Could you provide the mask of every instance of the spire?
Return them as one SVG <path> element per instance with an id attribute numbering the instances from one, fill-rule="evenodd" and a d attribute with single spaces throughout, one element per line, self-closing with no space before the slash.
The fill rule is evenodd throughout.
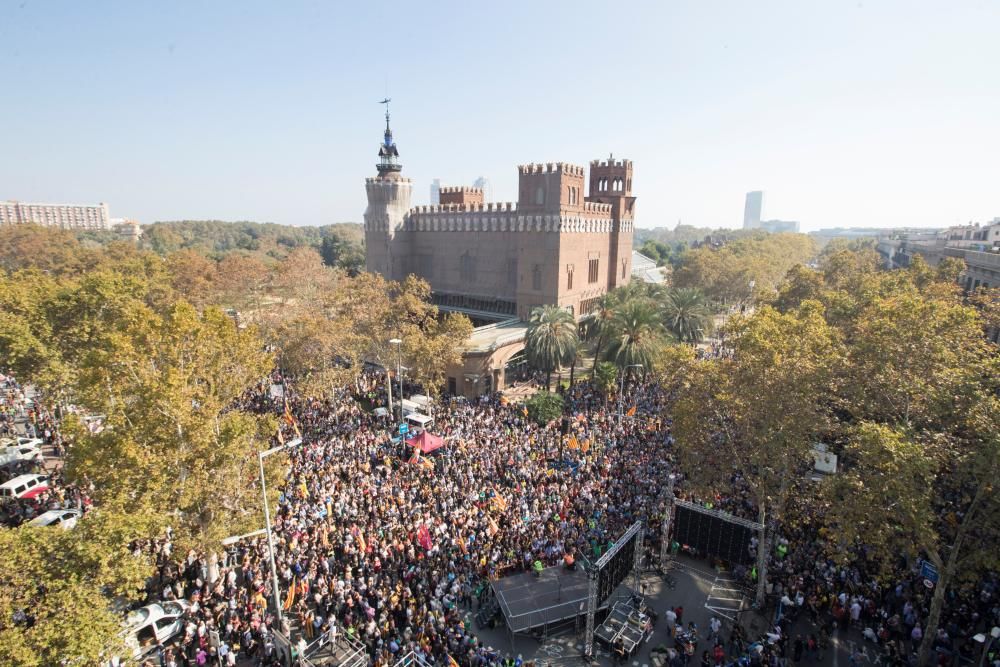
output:
<path id="1" fill-rule="evenodd" d="M 385 119 L 386 117 L 386 126 L 384 136 L 384 140 L 379 150 L 380 163 L 376 165 L 379 175 L 384 177 L 389 174 L 401 172 L 401 165 L 398 161 L 398 151 L 394 143 L 390 126 L 389 102 L 392 100 L 388 97 L 379 102 L 386 106 Z"/>

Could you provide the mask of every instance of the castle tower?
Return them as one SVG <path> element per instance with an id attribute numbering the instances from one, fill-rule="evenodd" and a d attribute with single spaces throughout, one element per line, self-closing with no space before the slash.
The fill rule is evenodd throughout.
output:
<path id="1" fill-rule="evenodd" d="M 366 271 L 380 273 L 388 279 L 402 279 L 401 257 L 394 257 L 393 247 L 397 243 L 396 234 L 402 229 L 405 217 L 410 208 L 412 185 L 410 180 L 401 176 L 402 165 L 398 162 L 399 154 L 390 129 L 389 98 L 381 102 L 386 105 L 386 126 L 383 141 L 379 149 L 379 162 L 376 166 L 378 175 L 365 179 L 368 204 L 364 214 L 364 226 L 366 249 Z"/>
<path id="2" fill-rule="evenodd" d="M 607 161 L 593 160 L 590 165 L 590 177 L 588 202 L 611 204 L 614 223 L 611 242 L 611 260 L 608 267 L 609 273 L 609 289 L 626 284 L 629 280 L 631 272 L 632 238 L 635 202 L 635 198 L 632 194 L 632 174 L 633 166 L 630 160 L 616 160 L 610 155 Z"/>

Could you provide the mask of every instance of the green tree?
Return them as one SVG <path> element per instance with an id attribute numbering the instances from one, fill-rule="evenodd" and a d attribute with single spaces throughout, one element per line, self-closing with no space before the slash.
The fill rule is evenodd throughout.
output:
<path id="1" fill-rule="evenodd" d="M 526 400 L 524 405 L 529 419 L 530 419 L 540 426 L 544 426 L 561 417 L 564 407 L 564 400 L 561 394 L 549 392 L 537 392 Z"/>
<path id="2" fill-rule="evenodd" d="M 594 353 L 595 359 L 600 359 L 603 346 L 611 336 L 615 313 L 615 308 L 618 304 L 618 299 L 615 292 L 603 294 L 598 300 L 595 309 L 581 320 L 584 339 L 595 343 L 595 349 Z"/>
<path id="3" fill-rule="evenodd" d="M 600 361 L 595 363 L 594 372 L 594 383 L 604 396 L 605 406 L 607 406 L 608 399 L 615 389 L 617 381 L 617 368 L 613 363 L 609 362 Z"/>
<path id="4" fill-rule="evenodd" d="M 667 291 L 661 307 L 666 328 L 674 337 L 683 342 L 695 344 L 701 341 L 707 332 L 711 332 L 712 326 L 712 315 L 705 298 L 701 291 L 695 288 L 675 288 Z"/>
<path id="5" fill-rule="evenodd" d="M 74 445 L 68 452 L 66 469 L 71 479 L 93 481 L 97 502 L 129 504 L 158 516 L 170 515 L 179 543 L 211 548 L 220 538 L 260 525 L 256 451 L 267 447 L 275 422 L 231 408 L 238 397 L 265 377 L 274 364 L 253 329 L 238 329 L 230 318 L 212 307 L 200 313 L 184 302 L 178 302 L 161 314 L 140 306 L 124 316 L 126 324 L 105 334 L 101 345 L 95 346 L 79 361 L 77 394 L 82 405 L 106 415 L 106 428 L 98 435 L 78 428 Z"/>
<path id="6" fill-rule="evenodd" d="M 652 303 L 646 300 L 633 299 L 622 304 L 616 308 L 612 324 L 613 334 L 609 341 L 605 354 L 605 359 L 612 362 L 620 369 L 639 364 L 647 371 L 652 368 L 656 359 L 666 344 L 666 334 Z"/>
<path id="7" fill-rule="evenodd" d="M 525 341 L 525 349 L 527 360 L 532 367 L 546 372 L 546 389 L 550 386 L 551 373 L 559 367 L 571 363 L 575 356 L 578 343 L 577 326 L 572 314 L 557 306 L 550 305 L 535 308 L 530 315 Z"/>
<path id="8" fill-rule="evenodd" d="M 153 574 L 154 565 L 148 555 L 133 556 L 129 543 L 158 533 L 163 528 L 141 513 L 103 507 L 92 511 L 71 531 L 48 527 L 25 526 L 0 531 L 0 550 L 5 555 L 0 561 L 0 663 L 20 667 L 36 667 L 65 664 L 105 665 L 111 656 L 126 654 L 120 636 L 122 619 L 112 610 L 111 595 L 126 603 L 143 599 L 146 579 Z"/>
<path id="9" fill-rule="evenodd" d="M 689 373 L 675 408 L 674 426 L 682 465 L 695 486 L 706 494 L 727 493 L 733 472 L 741 473 L 752 499 L 769 520 L 782 521 L 797 480 L 812 463 L 811 446 L 829 430 L 831 417 L 828 395 L 834 384 L 834 373 L 840 350 L 837 332 L 825 323 L 819 303 L 807 302 L 799 311 L 783 314 L 765 306 L 749 318 L 735 318 L 728 327 L 727 340 L 732 350 L 732 357 L 701 362 Z M 761 546 L 765 554 L 769 552 L 768 541 Z M 767 573 L 760 572 L 762 582 Z"/>

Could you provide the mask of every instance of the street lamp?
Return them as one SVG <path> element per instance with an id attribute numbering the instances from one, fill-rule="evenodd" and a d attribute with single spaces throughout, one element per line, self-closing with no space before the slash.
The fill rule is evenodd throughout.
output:
<path id="1" fill-rule="evenodd" d="M 395 345 L 397 349 L 397 375 L 399 383 L 400 420 L 401 424 L 403 421 L 403 389 L 401 367 L 401 346 L 402 340 L 398 338 L 393 338 L 388 341 L 391 345 Z M 392 411 L 391 404 L 390 406 L 390 412 Z"/>
<path id="2" fill-rule="evenodd" d="M 273 599 L 279 628 L 283 627 L 282 611 L 274 553 L 274 545 L 270 519 L 263 462 L 266 457 L 293 447 L 299 446 L 302 442 L 302 438 L 296 438 L 283 445 L 258 453 L 260 472 L 260 477 L 265 513 L 265 528 L 267 536 L 270 566 L 272 577 L 272 587 Z"/>
<path id="3" fill-rule="evenodd" d="M 644 368 L 642 364 L 631 364 L 624 368 L 620 376 L 620 388 L 618 400 L 618 410 L 619 422 L 623 421 L 623 398 L 625 376 L 630 368 Z"/>

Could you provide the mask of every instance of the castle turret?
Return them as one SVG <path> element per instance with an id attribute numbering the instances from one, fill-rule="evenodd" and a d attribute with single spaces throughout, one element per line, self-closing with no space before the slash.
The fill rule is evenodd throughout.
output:
<path id="1" fill-rule="evenodd" d="M 386 106 L 386 126 L 383 140 L 378 152 L 379 162 L 376 166 L 378 173 L 376 177 L 365 179 L 368 205 L 364 214 L 364 224 L 366 248 L 366 270 L 379 273 L 389 279 L 402 279 L 399 259 L 394 260 L 393 247 L 397 231 L 402 229 L 405 217 L 410 207 L 412 184 L 410 180 L 402 177 L 398 150 L 394 142 L 390 126 L 389 99 L 382 101 Z"/>
<path id="2" fill-rule="evenodd" d="M 616 160 L 610 155 L 607 161 L 593 160 L 590 165 L 589 195 L 585 201 L 610 205 L 614 224 L 612 231 L 610 260 L 608 268 L 609 290 L 629 282 L 631 271 L 632 235 L 636 199 L 632 194 L 632 162 L 628 160 Z"/>

